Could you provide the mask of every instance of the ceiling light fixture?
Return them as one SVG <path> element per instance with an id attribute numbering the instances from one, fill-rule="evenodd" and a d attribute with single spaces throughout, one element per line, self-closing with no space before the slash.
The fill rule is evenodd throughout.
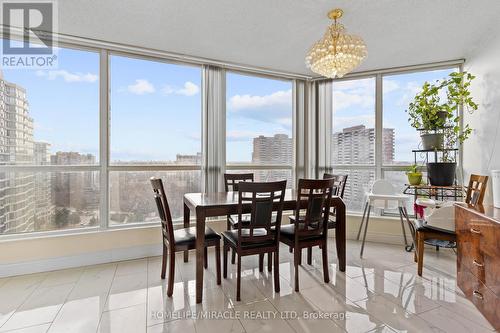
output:
<path id="1" fill-rule="evenodd" d="M 306 64 L 313 72 L 329 78 L 340 78 L 358 67 L 367 54 L 366 46 L 362 38 L 358 36 L 346 34 L 344 26 L 336 21 L 344 15 L 342 9 L 334 9 L 328 13 L 328 17 L 335 22 L 329 26 L 322 39 L 316 42 L 310 49 L 306 58 Z"/>

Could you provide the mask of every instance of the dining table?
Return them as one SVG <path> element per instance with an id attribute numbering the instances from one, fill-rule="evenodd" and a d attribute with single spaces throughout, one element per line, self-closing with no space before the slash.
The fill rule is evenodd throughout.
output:
<path id="1" fill-rule="evenodd" d="M 238 191 L 233 192 L 186 193 L 183 198 L 184 206 L 184 228 L 190 227 L 190 214 L 195 213 L 196 219 L 196 303 L 201 303 L 203 298 L 204 251 L 204 243 L 206 220 L 209 217 L 217 217 L 238 214 Z M 342 199 L 337 196 L 332 196 L 329 208 L 334 209 L 336 222 L 335 235 L 338 260 L 338 267 L 341 272 L 345 272 L 346 262 L 346 220 L 345 205 Z M 297 210 L 297 191 L 293 189 L 286 189 L 283 205 L 283 211 Z M 251 208 L 250 205 L 243 205 L 243 213 L 249 213 Z M 306 208 L 307 202 L 302 200 L 299 205 L 301 209 Z M 184 251 L 184 262 L 188 262 L 188 251 Z"/>

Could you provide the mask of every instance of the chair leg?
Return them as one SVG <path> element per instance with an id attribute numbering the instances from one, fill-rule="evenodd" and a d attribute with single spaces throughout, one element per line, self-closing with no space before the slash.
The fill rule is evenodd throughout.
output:
<path id="1" fill-rule="evenodd" d="M 322 251 L 322 257 L 323 269 L 324 281 L 325 283 L 329 283 L 330 279 L 329 278 L 328 261 L 327 252 L 326 240 L 321 249 Z"/>
<path id="2" fill-rule="evenodd" d="M 167 262 L 168 250 L 164 243 L 163 245 L 163 249 L 162 262 L 161 275 L 161 279 L 165 279 L 166 269 Z"/>
<path id="3" fill-rule="evenodd" d="M 361 232 L 365 218 L 367 210 L 368 204 L 368 200 L 365 204 L 364 210 L 362 218 L 359 229 L 358 230 L 357 236 L 356 240 L 359 240 Z"/>
<path id="4" fill-rule="evenodd" d="M 205 245 L 204 252 L 204 268 L 207 269 L 208 267 L 208 253 L 207 248 Z"/>
<path id="5" fill-rule="evenodd" d="M 268 255 L 267 264 L 268 272 L 272 272 L 272 252 L 269 252 Z"/>
<path id="6" fill-rule="evenodd" d="M 402 229 L 403 237 L 405 245 L 406 248 L 408 245 L 407 237 L 406 236 L 406 232 L 403 219 L 403 209 L 402 207 L 398 207 L 400 218 L 401 225 Z"/>
<path id="7" fill-rule="evenodd" d="M 370 204 L 368 207 L 367 215 L 366 219 L 364 232 L 361 249 L 360 254 L 360 258 L 362 258 L 364 250 L 364 248 L 366 237 L 369 220 L 370 216 L 371 206 Z"/>
<path id="8" fill-rule="evenodd" d="M 278 293 L 280 292 L 280 287 L 279 268 L 279 249 L 275 249 L 277 250 L 274 253 L 274 278 L 275 292 Z"/>
<path id="9" fill-rule="evenodd" d="M 299 292 L 299 278 L 298 276 L 299 272 L 298 265 L 299 267 L 300 255 L 301 251 L 297 245 L 296 245 L 294 249 L 294 267 L 295 291 L 298 292 Z"/>
<path id="10" fill-rule="evenodd" d="M 308 247 L 307 250 L 307 263 L 308 265 L 312 265 L 312 247 Z"/>
<path id="11" fill-rule="evenodd" d="M 236 299 L 237 301 L 241 301 L 241 296 L 240 298 L 241 290 L 241 256 L 242 255 L 238 254 L 237 263 L 237 294 Z"/>
<path id="12" fill-rule="evenodd" d="M 302 249 L 299 249 L 298 252 L 299 259 L 298 264 L 301 265 L 302 265 Z"/>
<path id="13" fill-rule="evenodd" d="M 424 236 L 422 232 L 417 232 L 417 257 L 418 255 L 417 264 L 417 270 L 418 276 L 422 276 L 423 265 L 424 247 Z"/>
<path id="14" fill-rule="evenodd" d="M 289 253 L 293 253 L 293 247 L 290 246 L 289 249 Z"/>
<path id="15" fill-rule="evenodd" d="M 414 262 L 417 263 L 418 262 L 417 255 L 417 251 L 416 246 L 415 244 L 414 255 Z"/>
<path id="16" fill-rule="evenodd" d="M 235 262 L 236 258 L 236 253 L 234 249 L 230 250 L 232 251 L 231 264 L 235 264 L 236 260 Z"/>
<path id="17" fill-rule="evenodd" d="M 169 273 L 167 291 L 167 296 L 170 297 L 172 296 L 173 292 L 174 281 L 175 277 L 174 278 L 175 270 L 175 253 L 174 251 L 170 251 Z"/>
<path id="18" fill-rule="evenodd" d="M 216 271 L 217 285 L 221 285 L 221 271 L 220 252 L 220 241 L 216 243 L 215 248 L 215 253 Z"/>
<path id="19" fill-rule="evenodd" d="M 227 268 L 228 252 L 229 248 L 224 240 L 223 247 L 223 278 L 226 279 L 227 277 Z"/>
<path id="20" fill-rule="evenodd" d="M 259 254 L 259 272 L 263 272 L 263 268 L 264 254 Z"/>

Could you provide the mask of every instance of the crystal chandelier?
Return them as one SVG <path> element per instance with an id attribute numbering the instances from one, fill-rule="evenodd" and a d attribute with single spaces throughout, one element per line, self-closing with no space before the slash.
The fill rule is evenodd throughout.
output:
<path id="1" fill-rule="evenodd" d="M 333 24 L 329 26 L 322 39 L 316 42 L 309 51 L 306 57 L 306 65 L 314 72 L 329 78 L 340 78 L 355 69 L 366 56 L 367 54 L 366 46 L 362 38 L 358 36 L 345 34 L 345 29 L 343 25 L 337 22 L 344 12 L 340 9 L 334 9 L 328 13 L 328 17 L 334 20 Z"/>

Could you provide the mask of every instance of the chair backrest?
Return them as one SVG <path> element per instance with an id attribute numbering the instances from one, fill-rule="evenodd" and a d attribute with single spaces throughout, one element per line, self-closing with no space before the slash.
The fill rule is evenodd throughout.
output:
<path id="1" fill-rule="evenodd" d="M 385 195 L 392 195 L 396 194 L 396 191 L 392 183 L 384 179 L 378 179 L 373 183 L 371 192 L 374 194 Z"/>
<path id="2" fill-rule="evenodd" d="M 239 187 L 237 185 L 241 182 L 253 182 L 254 180 L 254 175 L 253 173 L 249 173 L 235 174 L 224 173 L 224 177 L 225 189 L 226 192 L 233 191 L 237 192 Z"/>
<path id="3" fill-rule="evenodd" d="M 283 203 L 286 189 L 286 180 L 281 181 L 261 183 L 259 182 L 240 182 L 238 192 L 238 244 L 240 247 L 242 243 L 253 243 L 271 240 L 275 240 L 277 246 L 279 242 L 278 236 L 280 231 L 283 207 Z M 250 206 L 250 220 L 243 228 L 242 217 L 244 213 L 244 208 Z M 273 219 L 273 207 L 276 212 L 274 222 Z"/>
<path id="4" fill-rule="evenodd" d="M 152 177 L 150 180 L 153 190 L 154 194 L 154 198 L 158 209 L 159 216 L 161 220 L 162 230 L 162 234 L 164 241 L 166 240 L 169 244 L 174 245 L 173 227 L 171 215 L 165 191 L 163 185 L 162 180 L 158 178 Z"/>
<path id="5" fill-rule="evenodd" d="M 474 206 L 478 205 L 482 205 L 485 194 L 487 184 L 489 176 L 483 176 L 479 175 L 471 174 L 467 191 L 465 202 Z"/>
<path id="6" fill-rule="evenodd" d="M 341 197 L 339 198 L 343 198 L 346 185 L 348 176 L 347 174 L 334 174 L 324 173 L 323 178 L 324 179 L 330 179 L 328 178 L 334 179 L 334 186 L 332 195 L 335 195 Z"/>
<path id="7" fill-rule="evenodd" d="M 296 237 L 318 235 L 324 234 L 326 238 L 331 198 L 332 197 L 334 180 L 331 178 L 321 180 L 315 179 L 299 179 L 297 191 L 297 208 L 295 212 L 295 233 Z M 305 215 L 300 214 L 305 202 Z"/>

